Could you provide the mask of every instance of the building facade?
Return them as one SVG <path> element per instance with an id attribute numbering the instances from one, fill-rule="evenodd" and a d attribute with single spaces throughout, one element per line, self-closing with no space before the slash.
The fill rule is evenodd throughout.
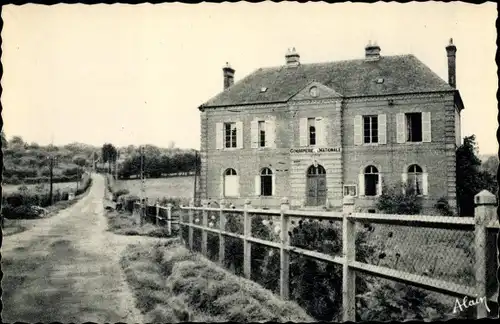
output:
<path id="1" fill-rule="evenodd" d="M 397 190 L 415 190 L 423 199 L 424 208 L 432 208 L 439 198 L 445 199 L 456 209 L 455 151 L 461 143 L 460 126 L 460 113 L 464 107 L 455 83 L 455 48 L 451 39 L 447 49 L 449 79 L 446 83 L 413 55 L 382 56 L 378 45 L 367 45 L 363 59 L 325 63 L 301 64 L 299 54 L 293 49 L 286 54 L 284 66 L 259 69 L 234 84 L 234 70 L 228 64 L 223 68 L 224 88 L 220 94 L 199 107 L 201 115 L 201 173 L 199 179 L 200 198 L 213 201 L 223 199 L 239 207 L 249 198 L 255 207 L 277 208 L 284 197 L 288 198 L 292 208 L 322 208 L 341 209 L 344 196 L 354 197 L 357 210 L 368 212 L 376 211 L 376 200 L 382 192 L 393 187 Z"/>

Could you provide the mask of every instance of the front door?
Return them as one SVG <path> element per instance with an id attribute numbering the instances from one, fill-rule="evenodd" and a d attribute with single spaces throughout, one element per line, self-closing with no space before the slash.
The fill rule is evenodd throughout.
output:
<path id="1" fill-rule="evenodd" d="M 307 206 L 324 206 L 326 203 L 327 192 L 326 181 L 326 173 L 324 168 L 321 165 L 309 167 L 307 174 L 306 189 L 306 195 L 307 193 L 306 202 Z"/>

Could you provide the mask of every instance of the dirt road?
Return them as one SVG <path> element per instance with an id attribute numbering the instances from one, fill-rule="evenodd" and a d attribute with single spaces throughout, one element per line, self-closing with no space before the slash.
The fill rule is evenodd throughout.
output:
<path id="1" fill-rule="evenodd" d="M 120 254 L 127 244 L 148 240 L 158 240 L 153 238 L 115 235 L 106 231 L 107 224 L 103 212 L 104 178 L 99 175 L 93 175 L 93 184 L 88 195 L 71 207 L 48 219 L 40 220 L 36 227 L 28 231 L 6 237 L 2 246 L 2 270 L 5 274 L 2 281 L 3 297 L 2 322 L 94 322 L 98 323 L 111 322 L 144 323 L 140 313 L 136 308 L 133 296 L 125 281 L 124 275 L 119 264 Z"/>

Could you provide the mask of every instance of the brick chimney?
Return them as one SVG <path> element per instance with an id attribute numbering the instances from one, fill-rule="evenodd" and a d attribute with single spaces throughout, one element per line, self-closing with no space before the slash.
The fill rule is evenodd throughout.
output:
<path id="1" fill-rule="evenodd" d="M 381 49 L 376 43 L 376 41 L 373 45 L 370 40 L 368 44 L 365 48 L 365 59 L 369 61 L 376 61 L 380 59 L 380 53 Z"/>
<path id="2" fill-rule="evenodd" d="M 289 66 L 296 66 L 300 65 L 300 55 L 297 53 L 295 48 L 291 48 L 293 49 L 288 49 L 288 51 L 285 56 L 286 60 L 286 65 Z"/>
<path id="3" fill-rule="evenodd" d="M 231 67 L 227 61 L 226 64 L 223 68 L 224 87 L 223 89 L 225 90 L 234 84 L 234 76 L 235 70 L 232 68 Z"/>
<path id="4" fill-rule="evenodd" d="M 457 51 L 456 47 L 453 43 L 453 39 L 451 38 L 450 37 L 450 42 L 446 49 L 448 61 L 448 81 L 449 85 L 453 88 L 456 88 L 456 51 Z"/>

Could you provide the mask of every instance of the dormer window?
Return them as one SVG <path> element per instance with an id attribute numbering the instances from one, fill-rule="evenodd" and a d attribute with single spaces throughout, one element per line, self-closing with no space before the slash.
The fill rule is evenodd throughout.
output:
<path id="1" fill-rule="evenodd" d="M 262 93 L 267 91 L 267 87 L 262 87 L 260 90 L 261 94 Z"/>
<path id="2" fill-rule="evenodd" d="M 380 84 L 384 83 L 384 79 L 382 78 L 378 78 L 376 82 L 379 84 Z"/>

